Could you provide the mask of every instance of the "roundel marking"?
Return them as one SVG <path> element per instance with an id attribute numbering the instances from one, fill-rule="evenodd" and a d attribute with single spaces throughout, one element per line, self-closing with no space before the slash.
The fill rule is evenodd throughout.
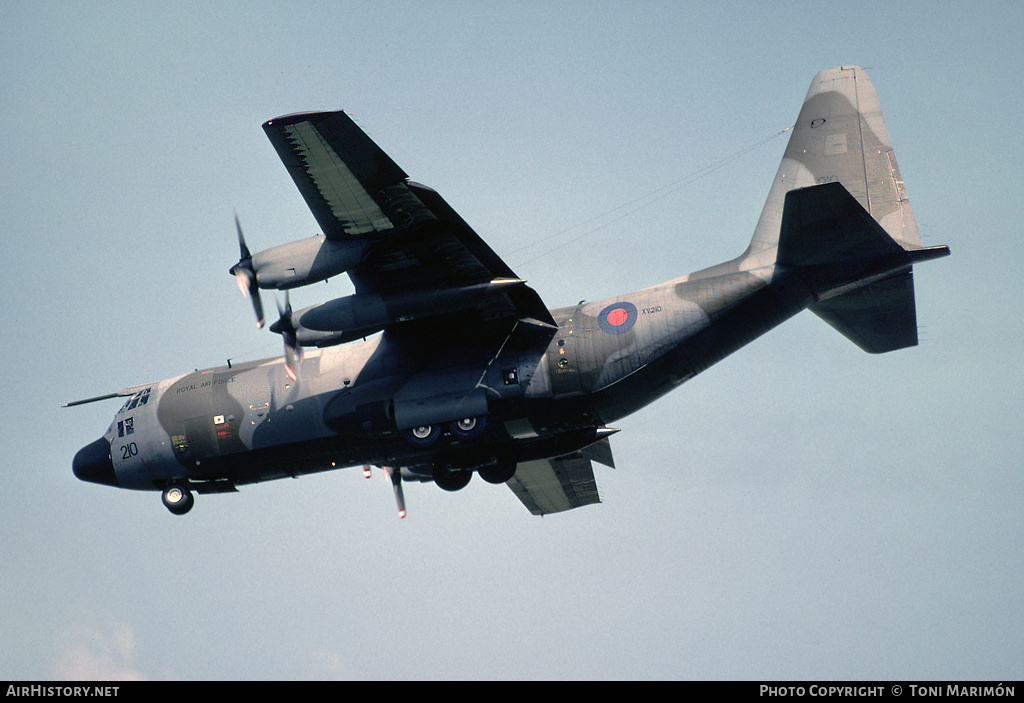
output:
<path id="1" fill-rule="evenodd" d="M 616 327 L 618 327 L 625 323 L 628 319 L 628 313 L 622 307 L 618 307 L 609 312 L 606 319 L 609 325 Z"/>
<path id="2" fill-rule="evenodd" d="M 603 309 L 598 317 L 599 328 L 606 333 L 614 335 L 622 335 L 629 331 L 635 323 L 638 315 L 636 306 L 628 302 L 616 302 Z"/>

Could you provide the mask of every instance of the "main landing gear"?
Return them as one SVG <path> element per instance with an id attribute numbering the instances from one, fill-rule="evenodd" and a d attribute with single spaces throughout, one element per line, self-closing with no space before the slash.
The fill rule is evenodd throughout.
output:
<path id="1" fill-rule="evenodd" d="M 404 434 L 408 443 L 418 448 L 431 447 L 446 431 L 454 441 L 468 441 L 473 440 L 481 436 L 487 427 L 486 416 L 463 418 L 445 425 L 440 424 L 419 426 L 405 430 Z"/>
<path id="2" fill-rule="evenodd" d="M 183 485 L 178 483 L 171 483 L 163 490 L 162 497 L 162 502 L 172 514 L 179 515 L 183 515 L 190 511 L 194 504 L 194 497 L 190 490 Z"/>
<path id="3" fill-rule="evenodd" d="M 489 464 L 477 467 L 469 467 L 453 466 L 441 463 L 435 464 L 432 470 L 432 478 L 439 487 L 447 491 L 457 491 L 465 487 L 470 481 L 474 470 L 488 483 L 504 483 L 514 475 L 516 468 L 515 460 L 494 458 Z M 433 445 L 446 433 L 454 443 L 473 441 L 483 435 L 487 426 L 486 414 L 474 417 L 466 417 L 451 422 L 446 425 L 436 424 L 415 427 L 405 430 L 405 437 L 408 443 L 418 448 L 425 448 Z"/>
<path id="4" fill-rule="evenodd" d="M 456 468 L 442 464 L 435 464 L 432 470 L 432 476 L 435 483 L 441 488 L 447 491 L 456 491 L 465 487 L 470 481 L 474 470 L 486 482 L 492 484 L 499 484 L 507 482 L 514 476 L 517 466 L 515 460 L 509 457 L 497 457 L 492 459 L 491 463 L 473 468 Z"/>
<path id="5" fill-rule="evenodd" d="M 432 468 L 432 474 L 435 484 L 444 490 L 452 492 L 460 490 L 468 484 L 472 477 L 472 471 L 467 469 L 463 470 L 455 469 L 451 467 L 438 464 Z"/>
<path id="6" fill-rule="evenodd" d="M 510 480 L 515 474 L 517 467 L 516 461 L 509 457 L 497 457 L 492 464 L 479 467 L 477 472 L 484 481 L 491 484 L 501 484 Z"/>

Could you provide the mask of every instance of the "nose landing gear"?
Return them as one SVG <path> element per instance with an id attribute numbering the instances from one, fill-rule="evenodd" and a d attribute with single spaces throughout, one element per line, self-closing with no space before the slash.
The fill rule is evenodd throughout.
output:
<path id="1" fill-rule="evenodd" d="M 179 515 L 183 515 L 190 511 L 194 504 L 194 497 L 190 490 L 184 486 L 178 483 L 171 483 L 162 491 L 162 501 L 164 505 L 172 514 Z"/>

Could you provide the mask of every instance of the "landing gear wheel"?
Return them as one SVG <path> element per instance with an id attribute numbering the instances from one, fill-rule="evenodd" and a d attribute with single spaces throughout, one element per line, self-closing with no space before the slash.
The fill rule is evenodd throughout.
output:
<path id="1" fill-rule="evenodd" d="M 171 484 L 166 487 L 162 494 L 162 502 L 172 514 L 179 515 L 183 515 L 190 511 L 194 504 L 194 497 L 188 489 L 178 484 Z"/>
<path id="2" fill-rule="evenodd" d="M 414 446 L 419 447 L 427 447 L 433 445 L 441 435 L 441 427 L 434 425 L 423 425 L 425 426 L 416 427 L 405 430 L 405 436 L 408 442 Z"/>
<path id="3" fill-rule="evenodd" d="M 517 468 L 517 464 L 513 459 L 507 458 L 499 458 L 495 464 L 481 467 L 477 471 L 483 480 L 492 484 L 498 484 L 505 483 L 513 477 Z"/>
<path id="4" fill-rule="evenodd" d="M 482 434 L 486 427 L 486 416 L 464 418 L 454 422 L 449 425 L 449 430 L 454 437 L 461 440 L 467 440 L 474 439 Z"/>
<path id="5" fill-rule="evenodd" d="M 463 488 L 468 484 L 472 477 L 472 472 L 468 470 L 455 470 L 446 466 L 436 465 L 433 468 L 432 475 L 435 483 L 444 490 L 449 491 L 457 491 Z"/>

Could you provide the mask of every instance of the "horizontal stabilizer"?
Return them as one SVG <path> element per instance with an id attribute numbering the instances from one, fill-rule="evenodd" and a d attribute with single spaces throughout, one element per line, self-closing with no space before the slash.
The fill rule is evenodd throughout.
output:
<path id="1" fill-rule="evenodd" d="M 867 285 L 845 294 L 811 305 L 809 309 L 866 352 L 878 354 L 917 345 L 918 341 L 914 289 L 911 271 Z"/>
<path id="2" fill-rule="evenodd" d="M 829 274 L 834 280 L 815 280 L 811 283 L 817 290 L 826 285 L 855 281 L 862 276 L 883 273 L 885 267 L 909 266 L 912 262 L 910 256 L 869 214 L 841 183 L 836 182 L 791 191 L 786 194 L 779 240 L 777 265 L 813 270 L 818 278 Z"/>
<path id="3" fill-rule="evenodd" d="M 791 191 L 786 194 L 778 248 L 778 265 L 784 269 L 797 269 L 817 299 L 809 309 L 861 348 L 871 353 L 881 353 L 916 345 L 918 341 L 912 268 L 912 264 L 950 254 L 945 246 L 907 250 L 891 237 L 840 183 L 829 183 Z"/>

